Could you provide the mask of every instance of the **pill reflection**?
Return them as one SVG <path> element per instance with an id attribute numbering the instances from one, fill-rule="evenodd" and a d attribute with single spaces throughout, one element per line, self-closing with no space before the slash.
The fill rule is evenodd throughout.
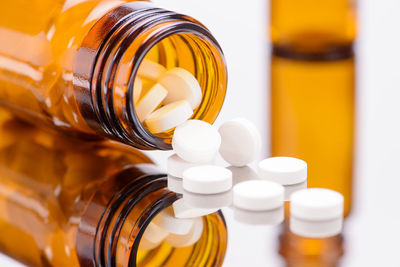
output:
<path id="1" fill-rule="evenodd" d="M 265 211 L 254 211 L 246 210 L 235 207 L 234 208 L 234 216 L 235 220 L 245 224 L 259 225 L 261 224 L 270 225 L 274 225 L 282 223 L 284 219 L 284 208 L 280 207 L 276 209 Z"/>
<path id="2" fill-rule="evenodd" d="M 232 202 L 232 190 L 227 191 L 222 193 L 214 194 L 198 194 L 189 192 L 185 190 L 184 189 L 183 198 L 187 204 L 191 206 L 196 208 L 209 209 L 219 209 L 225 207 L 230 206 Z"/>
<path id="3" fill-rule="evenodd" d="M 231 166 L 230 166 L 226 168 L 229 169 L 232 173 L 232 182 L 233 186 L 241 182 L 242 182 L 250 180 L 259 179 L 259 177 L 257 173 L 250 167 L 248 166 L 239 167 Z"/>
<path id="4" fill-rule="evenodd" d="M 288 185 L 284 185 L 284 190 L 285 188 L 284 195 L 284 201 L 288 201 L 290 200 L 290 196 L 294 193 L 300 190 L 308 188 L 307 187 L 307 181 L 304 181 L 304 182 L 296 184 Z"/>
<path id="5" fill-rule="evenodd" d="M 183 194 L 184 191 L 182 182 L 182 178 L 179 178 L 174 176 L 168 175 L 167 180 L 167 186 L 169 190 L 178 194 Z"/>

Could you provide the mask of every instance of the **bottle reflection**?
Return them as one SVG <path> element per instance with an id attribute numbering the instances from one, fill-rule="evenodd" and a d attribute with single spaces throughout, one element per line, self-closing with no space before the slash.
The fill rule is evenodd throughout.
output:
<path id="1" fill-rule="evenodd" d="M 279 239 L 280 243 L 279 250 L 280 255 L 285 259 L 286 266 L 291 267 L 332 267 L 339 266 L 339 262 L 344 253 L 343 246 L 344 243 L 342 235 L 339 235 L 327 238 L 305 238 L 294 234 L 289 231 L 289 224 L 285 223 Z"/>

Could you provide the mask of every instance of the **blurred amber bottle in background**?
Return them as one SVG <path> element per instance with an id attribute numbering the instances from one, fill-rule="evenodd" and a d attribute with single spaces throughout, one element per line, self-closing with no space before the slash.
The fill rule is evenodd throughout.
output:
<path id="1" fill-rule="evenodd" d="M 15 0 L 0 2 L 0 105 L 7 107 L 20 116 L 37 124 L 41 122 L 55 127 L 71 134 L 83 136 L 90 138 L 107 137 L 143 149 L 170 149 L 173 130 L 153 135 L 138 119 L 135 110 L 134 91 L 137 73 L 143 60 L 149 60 L 170 69 L 176 67 L 184 68 L 195 76 L 199 83 L 203 93 L 202 103 L 194 110 L 193 118 L 213 123 L 216 118 L 224 100 L 227 79 L 224 57 L 218 43 L 209 31 L 198 21 L 188 16 L 161 9 L 146 1 L 124 0 L 58 0 Z"/>
<path id="2" fill-rule="evenodd" d="M 179 196 L 166 189 L 166 176 L 160 173 L 150 159 L 140 152 L 126 146 L 108 142 L 86 142 L 64 136 L 56 132 L 47 132 L 14 118 L 8 113 L 0 109 L 0 252 L 8 255 L 29 266 L 57 267 L 86 266 L 106 266 L 111 267 L 122 266 L 221 266 L 224 258 L 227 242 L 227 236 L 224 218 L 220 212 L 203 217 L 203 234 L 194 245 L 176 248 L 164 242 L 156 248 L 147 250 L 139 249 L 142 236 L 147 226 L 156 215 L 174 202 Z"/>
<path id="3" fill-rule="evenodd" d="M 343 194 L 345 199 L 345 217 L 351 211 L 354 124 L 355 64 L 353 45 L 356 34 L 356 17 L 355 2 L 351 0 L 306 0 L 302 1 L 288 0 L 270 0 L 270 29 L 272 46 L 271 53 L 270 87 L 271 115 L 271 156 L 291 156 L 300 158 L 308 162 L 308 187 L 321 187 L 333 189 Z M 341 236 L 323 239 L 310 239 L 299 237 L 289 232 L 286 225 L 281 236 L 280 252 L 284 257 L 288 266 L 336 266 L 343 252 Z"/>
<path id="4" fill-rule="evenodd" d="M 306 161 L 309 166 L 308 187 L 325 187 L 341 192 L 345 198 L 345 214 L 349 214 L 351 202 L 352 161 L 353 153 L 354 113 L 354 73 L 354 59 L 353 44 L 355 37 L 355 9 L 353 1 L 347 0 L 308 0 L 304 1 L 284 0 L 271 0 L 271 37 L 272 43 L 271 66 L 271 151 L 273 156 L 291 156 L 298 157 Z"/>

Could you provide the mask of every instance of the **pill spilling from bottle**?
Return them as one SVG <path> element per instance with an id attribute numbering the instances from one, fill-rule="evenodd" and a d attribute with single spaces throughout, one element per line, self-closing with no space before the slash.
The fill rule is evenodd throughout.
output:
<path id="1" fill-rule="evenodd" d="M 307 163 L 300 159 L 288 157 L 277 157 L 267 158 L 259 162 L 256 172 L 249 164 L 255 163 L 260 154 L 261 138 L 256 126 L 248 120 L 243 118 L 237 118 L 222 124 L 218 129 L 214 126 L 203 121 L 195 120 L 186 120 L 177 126 L 172 140 L 172 146 L 175 153 L 167 159 L 168 189 L 183 197 L 174 202 L 171 207 L 163 211 L 154 219 L 154 223 L 158 228 L 151 226 L 149 232 L 144 234 L 144 242 L 142 248 L 151 247 L 164 241 L 173 247 L 181 247 L 195 244 L 201 237 L 204 225 L 202 217 L 216 212 L 222 208 L 228 207 L 233 209 L 234 218 L 241 223 L 250 224 L 276 225 L 283 222 L 285 215 L 284 202 L 289 202 L 291 210 L 289 215 L 290 223 L 290 230 L 297 235 L 313 238 L 324 238 L 340 234 L 343 222 L 343 195 L 330 189 L 314 188 L 307 189 Z M 225 167 L 216 165 L 216 158 L 219 154 L 231 166 Z M 151 235 L 157 231 L 161 232 L 158 239 Z M 158 112 L 163 112 L 161 107 Z"/>
<path id="2" fill-rule="evenodd" d="M 134 96 L 135 110 L 139 121 L 143 123 L 151 133 L 156 134 L 168 131 L 182 124 L 193 116 L 194 111 L 200 104 L 202 100 L 202 91 L 199 83 L 192 73 L 182 68 L 176 67 L 168 70 L 162 65 L 144 58 L 139 68 L 134 84 Z M 146 83 L 148 88 L 143 88 Z"/>

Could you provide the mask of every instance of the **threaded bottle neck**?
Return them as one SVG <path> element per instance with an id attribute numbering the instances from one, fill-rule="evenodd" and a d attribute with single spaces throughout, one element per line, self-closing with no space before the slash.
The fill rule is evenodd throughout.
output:
<path id="1" fill-rule="evenodd" d="M 223 54 L 217 42 L 206 28 L 194 19 L 174 12 L 152 7 L 150 3 L 138 2 L 133 2 L 118 7 L 111 11 L 96 23 L 85 39 L 78 53 L 78 61 L 88 62 L 83 64 L 76 64 L 74 84 L 79 94 L 78 101 L 83 111 L 83 115 L 90 126 L 101 134 L 142 149 L 171 149 L 170 144 L 172 133 L 157 135 L 150 133 L 137 118 L 134 103 L 134 83 L 139 66 L 146 55 L 151 49 L 167 39 L 174 38 L 171 43 L 175 47 L 166 53 L 160 52 L 159 60 L 162 65 L 179 66 L 185 64 L 189 66 L 201 85 L 203 92 L 203 101 L 199 108 L 195 111 L 194 118 L 213 122 L 222 106 L 226 88 L 226 70 Z"/>

